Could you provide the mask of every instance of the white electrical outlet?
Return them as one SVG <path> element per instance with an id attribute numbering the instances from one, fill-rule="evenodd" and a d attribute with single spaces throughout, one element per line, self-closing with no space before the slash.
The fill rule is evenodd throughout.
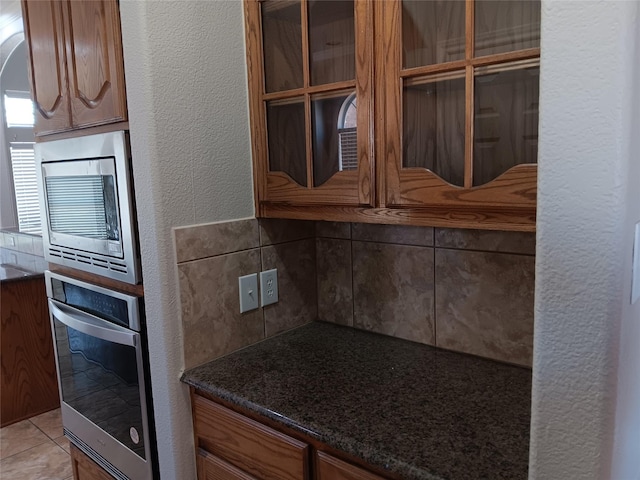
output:
<path id="1" fill-rule="evenodd" d="M 633 304 L 640 299 L 640 222 L 635 227 L 635 235 L 633 255 L 632 280 L 632 288 L 631 303 Z"/>
<path id="2" fill-rule="evenodd" d="M 271 270 L 260 272 L 261 305 L 264 307 L 278 302 L 278 292 L 277 269 L 271 269 Z"/>
<path id="3" fill-rule="evenodd" d="M 240 313 L 242 313 L 259 308 L 258 299 L 258 286 L 257 273 L 252 274 L 239 277 L 239 289 L 240 309 Z"/>

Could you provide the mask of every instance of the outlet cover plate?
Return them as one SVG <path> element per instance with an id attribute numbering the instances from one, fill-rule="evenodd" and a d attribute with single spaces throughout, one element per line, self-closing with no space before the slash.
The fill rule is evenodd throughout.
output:
<path id="1" fill-rule="evenodd" d="M 248 311 L 256 309 L 259 307 L 258 298 L 258 292 L 257 273 L 252 274 L 239 277 L 239 289 L 240 313 L 244 313 Z"/>
<path id="2" fill-rule="evenodd" d="M 278 302 L 278 292 L 277 269 L 272 269 L 266 271 L 260 272 L 261 305 L 264 307 Z"/>
<path id="3" fill-rule="evenodd" d="M 633 304 L 640 299 L 640 222 L 635 227 L 635 234 L 633 254 L 632 281 L 632 287 L 631 304 Z"/>

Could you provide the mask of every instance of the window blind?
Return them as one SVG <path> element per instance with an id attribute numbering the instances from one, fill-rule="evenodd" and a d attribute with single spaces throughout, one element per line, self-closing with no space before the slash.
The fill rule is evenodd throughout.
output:
<path id="1" fill-rule="evenodd" d="M 41 235 L 41 220 L 38 196 L 35 159 L 33 143 L 11 143 L 10 148 L 10 153 L 16 201 L 16 207 L 18 219 L 19 229 L 22 232 Z"/>

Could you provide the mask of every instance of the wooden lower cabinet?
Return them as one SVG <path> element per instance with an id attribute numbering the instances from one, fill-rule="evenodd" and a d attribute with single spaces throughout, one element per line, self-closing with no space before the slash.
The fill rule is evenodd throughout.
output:
<path id="1" fill-rule="evenodd" d="M 0 334 L 0 362 L 2 373 L 0 377 L 0 423 L 2 427 L 56 408 L 60 403 L 50 320 L 47 305 L 44 277 L 2 281 L 0 296 L 1 329 Z"/>
<path id="2" fill-rule="evenodd" d="M 383 478 L 359 467 L 355 466 L 330 455 L 323 452 L 316 452 L 316 465 L 317 471 L 316 476 L 316 480 L 384 480 Z"/>
<path id="3" fill-rule="evenodd" d="M 104 470 L 96 463 L 80 450 L 71 443 L 70 447 L 73 475 L 74 480 L 113 480 L 113 477 Z M 214 477 L 204 477 L 207 478 L 216 478 Z"/>
<path id="4" fill-rule="evenodd" d="M 194 398 L 194 414 L 196 445 L 219 458 L 226 461 L 259 480 L 306 480 L 308 476 L 308 445 L 254 421 L 196 394 Z"/>
<path id="5" fill-rule="evenodd" d="M 312 439 L 298 438 L 293 437 L 226 407 L 192 390 L 192 401 L 198 476 L 200 480 L 385 480 L 385 478 L 323 451 L 323 445 Z"/>
<path id="6" fill-rule="evenodd" d="M 197 469 L 198 479 L 203 480 L 256 480 L 256 478 L 239 469 L 227 462 L 199 448 L 197 456 Z"/>

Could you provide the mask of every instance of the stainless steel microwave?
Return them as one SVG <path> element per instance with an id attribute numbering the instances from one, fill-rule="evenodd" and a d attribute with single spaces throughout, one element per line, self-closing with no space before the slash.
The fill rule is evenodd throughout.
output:
<path id="1" fill-rule="evenodd" d="M 43 239 L 45 259 L 50 262 L 86 271 L 132 284 L 140 283 L 141 278 L 137 239 L 137 230 L 130 161 L 128 134 L 124 131 L 119 131 L 39 143 L 35 147 L 41 210 L 43 214 Z"/>

